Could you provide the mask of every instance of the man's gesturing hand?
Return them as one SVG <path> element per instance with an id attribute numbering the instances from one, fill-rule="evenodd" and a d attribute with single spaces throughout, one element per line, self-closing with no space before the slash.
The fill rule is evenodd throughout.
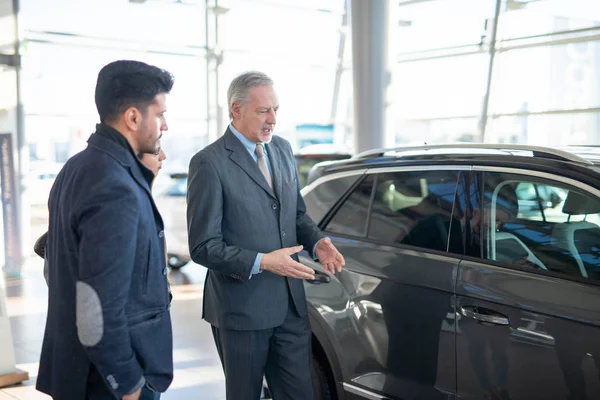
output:
<path id="1" fill-rule="evenodd" d="M 262 270 L 269 271 L 278 275 L 302 279 L 314 280 L 314 270 L 294 260 L 291 256 L 301 251 L 304 246 L 294 246 L 296 247 L 285 248 L 268 253 L 263 255 L 260 267 Z"/>
<path id="2" fill-rule="evenodd" d="M 335 274 L 336 270 L 341 273 L 342 268 L 345 264 L 345 260 L 341 253 L 337 249 L 332 243 L 330 238 L 327 237 L 321 240 L 318 244 L 315 253 L 321 263 L 326 271 L 332 273 L 330 274 Z"/>

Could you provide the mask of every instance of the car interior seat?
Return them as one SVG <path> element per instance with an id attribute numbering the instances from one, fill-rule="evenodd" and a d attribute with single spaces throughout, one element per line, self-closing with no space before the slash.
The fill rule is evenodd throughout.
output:
<path id="1" fill-rule="evenodd" d="M 596 199 L 590 196 L 574 191 L 569 191 L 563 207 L 563 213 L 569 215 L 569 221 L 563 223 L 559 223 L 554 226 L 552 232 L 552 244 L 568 252 L 576 262 L 582 277 L 588 278 L 588 272 L 585 267 L 584 261 L 581 255 L 593 254 L 598 257 L 598 250 L 595 248 L 600 248 L 600 227 L 596 224 L 585 221 L 570 222 L 570 218 L 574 215 L 586 215 L 600 213 L 600 202 Z"/>
<path id="2" fill-rule="evenodd" d="M 522 240 L 512 233 L 505 230 L 498 230 L 491 228 L 495 230 L 491 234 L 493 239 L 490 255 L 491 259 L 512 264 L 518 264 L 526 261 L 544 270 L 548 269 L 544 264 Z M 515 185 L 511 183 L 504 183 L 500 189 L 496 197 L 497 210 L 502 210 L 509 216 L 509 220 L 516 218 L 519 212 L 519 203 Z M 495 226 L 490 223 L 490 227 Z"/>
<path id="3" fill-rule="evenodd" d="M 512 263 L 518 262 L 518 260 L 526 259 L 528 261 L 534 264 L 541 269 L 547 270 L 547 268 L 541 260 L 530 250 L 528 246 L 524 243 L 516 236 L 509 232 L 501 231 L 495 233 L 496 255 L 496 260 L 501 262 Z"/>

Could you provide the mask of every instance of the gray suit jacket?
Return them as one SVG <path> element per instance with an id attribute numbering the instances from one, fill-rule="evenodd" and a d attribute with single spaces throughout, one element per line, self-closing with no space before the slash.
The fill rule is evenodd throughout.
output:
<path id="1" fill-rule="evenodd" d="M 204 289 L 204 319 L 218 328 L 240 330 L 258 330 L 271 328 L 282 324 L 286 315 L 290 296 L 299 315 L 307 315 L 306 299 L 302 280 L 282 277 L 265 271 L 249 279 L 254 262 L 258 252 L 267 253 L 275 250 L 300 244 L 309 251 L 324 236 L 306 213 L 305 205 L 299 191 L 296 166 L 290 143 L 276 135 L 267 147 L 273 178 L 274 191 L 270 189 L 257 164 L 240 141 L 228 128 L 226 134 L 195 155 L 190 162 L 188 183 L 187 214 L 190 253 L 194 261 L 209 268 Z"/>

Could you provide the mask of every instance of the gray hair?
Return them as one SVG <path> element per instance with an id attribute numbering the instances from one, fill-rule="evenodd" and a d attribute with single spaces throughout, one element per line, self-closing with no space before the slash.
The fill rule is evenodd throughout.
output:
<path id="1" fill-rule="evenodd" d="M 273 86 L 273 80 L 264 73 L 256 71 L 249 71 L 237 76 L 231 83 L 228 89 L 227 94 L 230 119 L 233 119 L 233 115 L 232 108 L 234 103 L 239 103 L 243 105 L 247 103 L 249 95 L 251 89 L 257 86 L 269 85 Z"/>

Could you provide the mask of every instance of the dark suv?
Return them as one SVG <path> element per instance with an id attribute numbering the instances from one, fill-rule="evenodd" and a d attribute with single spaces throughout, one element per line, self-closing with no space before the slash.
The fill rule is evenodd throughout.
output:
<path id="1" fill-rule="evenodd" d="M 561 399 L 600 399 L 600 154 L 593 149 L 560 150 L 516 145 L 447 145 L 365 152 L 347 160 L 314 167 L 309 184 L 302 192 L 310 215 L 331 238 L 346 260 L 346 268 L 332 277 L 305 254 L 300 261 L 318 271 L 316 280 L 305 283 L 313 332 L 314 372 L 319 399 Z"/>

